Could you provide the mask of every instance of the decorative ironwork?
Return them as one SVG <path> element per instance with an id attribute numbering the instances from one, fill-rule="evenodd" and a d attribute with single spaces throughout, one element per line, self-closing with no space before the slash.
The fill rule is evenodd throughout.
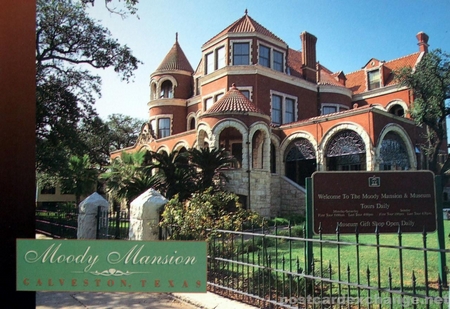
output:
<path id="1" fill-rule="evenodd" d="M 294 146 L 292 147 L 287 155 L 286 160 L 288 162 L 303 160 L 306 160 L 315 159 L 315 151 L 313 145 L 306 139 L 301 139 L 297 140 L 294 142 Z"/>
<path id="2" fill-rule="evenodd" d="M 350 155 L 361 154 L 366 152 L 365 148 L 365 144 L 360 135 L 353 131 L 347 130 L 339 133 L 334 137 L 329 146 L 326 155 L 328 157 L 334 157 Z"/>
<path id="3" fill-rule="evenodd" d="M 410 169 L 410 164 L 408 155 L 404 141 L 400 137 L 399 135 L 393 132 L 388 132 L 385 136 L 381 144 L 380 153 L 380 169 L 388 170 L 395 169 L 407 170 Z"/>

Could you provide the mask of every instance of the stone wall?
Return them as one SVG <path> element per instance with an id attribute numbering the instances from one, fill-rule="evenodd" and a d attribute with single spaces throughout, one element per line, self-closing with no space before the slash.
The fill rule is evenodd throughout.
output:
<path id="1" fill-rule="evenodd" d="M 282 215 L 289 215 L 296 214 L 305 215 L 306 205 L 306 190 L 302 187 L 297 184 L 286 177 L 280 177 L 281 186 L 281 202 L 279 214 Z"/>
<path id="2" fill-rule="evenodd" d="M 306 193 L 305 189 L 294 182 L 283 176 L 274 175 L 267 171 L 263 170 L 252 170 L 250 174 L 250 200 L 246 203 L 250 202 L 250 208 L 265 217 L 274 217 L 278 215 L 305 214 L 305 199 Z M 229 180 L 225 187 L 228 191 L 245 196 L 249 197 L 248 178 L 248 173 L 240 169 L 224 171 Z"/>

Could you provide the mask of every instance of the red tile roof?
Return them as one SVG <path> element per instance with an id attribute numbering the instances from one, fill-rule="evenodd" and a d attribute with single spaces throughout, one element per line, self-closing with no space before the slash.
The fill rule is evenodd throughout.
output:
<path id="1" fill-rule="evenodd" d="M 338 80 L 337 77 L 340 73 L 341 72 L 334 73 L 322 65 L 319 64 L 319 84 L 324 85 L 330 85 L 339 86 L 343 87 L 343 83 L 342 85 Z"/>
<path id="2" fill-rule="evenodd" d="M 290 75 L 297 77 L 303 77 L 302 72 L 302 53 L 303 52 L 292 49 L 289 48 L 288 53 L 287 62 L 287 66 L 288 66 Z"/>
<path id="3" fill-rule="evenodd" d="M 386 62 L 383 64 L 388 74 L 384 76 L 384 86 L 388 86 L 393 85 L 397 83 L 394 79 L 394 75 L 392 72 L 406 66 L 415 67 L 421 53 L 417 51 L 416 53 Z M 346 87 L 352 90 L 353 94 L 358 94 L 367 91 L 366 82 L 366 71 L 363 69 L 361 70 L 346 74 L 347 81 L 346 82 Z"/>
<path id="4" fill-rule="evenodd" d="M 175 43 L 155 72 L 156 73 L 167 71 L 178 70 L 187 71 L 193 73 L 193 70 L 178 42 L 177 39 Z"/>
<path id="5" fill-rule="evenodd" d="M 208 114 L 234 112 L 245 113 L 249 112 L 253 113 L 257 113 L 265 115 L 264 113 L 242 94 L 234 84 L 233 84 L 232 88 L 221 98 L 209 109 L 204 113 L 204 115 Z"/>
<path id="6" fill-rule="evenodd" d="M 247 14 L 247 10 L 244 16 L 233 23 L 211 39 L 206 42 L 203 46 L 204 46 L 217 39 L 227 34 L 232 33 L 253 33 L 251 34 L 257 33 L 262 34 L 278 41 L 282 43 L 287 44 L 285 42 L 275 35 L 270 31 L 257 22 Z"/>

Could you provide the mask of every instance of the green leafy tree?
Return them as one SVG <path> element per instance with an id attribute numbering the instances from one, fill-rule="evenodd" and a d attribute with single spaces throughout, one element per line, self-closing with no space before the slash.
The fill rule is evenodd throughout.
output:
<path id="1" fill-rule="evenodd" d="M 448 162 L 442 170 L 438 163 L 438 156 L 440 151 L 446 140 L 446 119 L 450 114 L 450 107 L 446 104 L 450 98 L 450 55 L 438 49 L 436 49 L 426 54 L 415 68 L 409 67 L 405 67 L 395 73 L 397 79 L 403 85 L 411 88 L 414 96 L 414 102 L 410 111 L 411 116 L 418 125 L 426 127 L 426 136 L 427 144 L 421 146 L 427 157 L 429 165 L 429 169 L 436 173 L 445 172 L 450 164 Z"/>
<path id="2" fill-rule="evenodd" d="M 261 216 L 254 212 L 249 210 L 245 210 L 239 202 L 238 196 L 232 193 L 223 191 L 214 191 L 213 188 L 209 188 L 204 191 L 193 194 L 188 200 L 182 201 L 175 195 L 164 207 L 160 226 L 167 229 L 170 233 L 170 239 L 181 240 L 207 240 L 209 236 L 207 229 L 218 229 L 237 230 L 241 229 L 244 223 L 251 222 L 257 225 L 261 225 L 263 221 Z"/>
<path id="3" fill-rule="evenodd" d="M 139 136 L 142 126 L 146 122 L 143 120 L 120 114 L 113 114 L 107 117 L 106 124 L 108 125 L 110 132 L 109 140 L 110 146 L 110 151 L 114 151 L 122 149 L 133 146 L 136 142 Z"/>
<path id="4" fill-rule="evenodd" d="M 115 1 L 111 0 L 102 0 L 104 3 L 104 5 L 109 12 L 120 15 L 123 18 L 127 17 L 128 13 L 133 15 L 137 13 L 137 9 L 136 5 L 138 4 L 139 0 L 119 0 Z M 91 4 L 93 7 L 96 1 L 94 0 L 81 0 L 84 5 Z M 114 3 L 114 2 L 121 3 L 124 8 L 125 9 L 119 8 Z"/>
<path id="5" fill-rule="evenodd" d="M 79 130 L 81 147 L 89 154 L 92 162 L 96 164 L 101 172 L 104 172 L 110 161 L 111 152 L 114 151 L 132 146 L 136 143 L 141 128 L 144 121 L 132 117 L 119 114 L 115 114 L 108 117 L 106 121 L 103 121 L 100 117 L 95 117 L 87 121 L 83 120 Z"/>
<path id="6" fill-rule="evenodd" d="M 122 45 L 115 39 L 107 29 L 88 16 L 83 5 L 79 2 L 68 0 L 37 0 L 36 25 L 36 144 L 37 169 L 41 172 L 56 173 L 59 166 L 65 166 L 70 155 L 81 155 L 85 152 L 80 148 L 81 142 L 79 129 L 81 120 L 87 122 L 97 116 L 93 106 L 96 99 L 100 94 L 101 78 L 92 73 L 92 68 L 97 69 L 113 68 L 125 81 L 129 81 L 140 62 L 126 45 Z"/>

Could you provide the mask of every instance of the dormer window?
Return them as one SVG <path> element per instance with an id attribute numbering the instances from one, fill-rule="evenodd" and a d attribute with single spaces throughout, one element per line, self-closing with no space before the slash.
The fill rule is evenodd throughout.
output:
<path id="1" fill-rule="evenodd" d="M 378 69 L 376 70 L 370 71 L 366 74 L 368 74 L 368 90 L 371 90 L 376 89 L 381 87 L 381 79 L 380 70 Z"/>
<path id="2" fill-rule="evenodd" d="M 238 42 L 240 43 L 234 43 L 233 46 L 233 65 L 249 65 L 250 63 L 250 46 L 248 42 L 242 43 Z"/>

